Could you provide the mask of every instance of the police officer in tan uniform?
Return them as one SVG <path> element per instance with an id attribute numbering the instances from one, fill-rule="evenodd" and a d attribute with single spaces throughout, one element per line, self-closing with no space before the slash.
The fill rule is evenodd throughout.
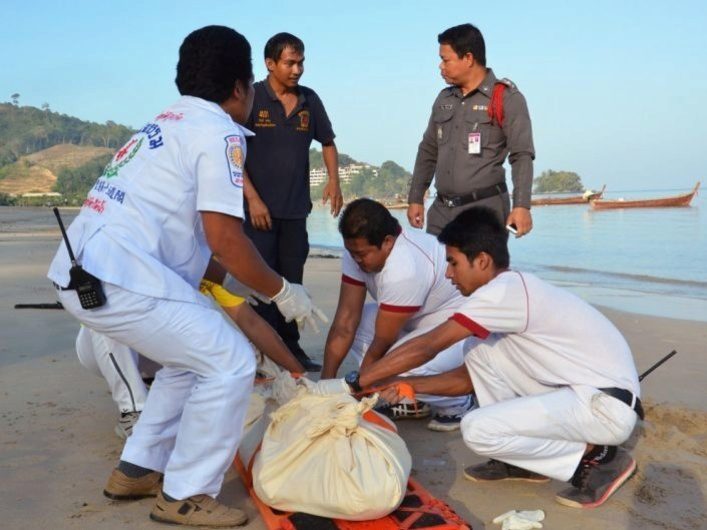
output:
<path id="1" fill-rule="evenodd" d="M 413 227 L 423 228 L 425 219 L 424 196 L 434 176 L 438 195 L 427 213 L 427 231 L 436 235 L 463 210 L 482 205 L 493 209 L 504 224 L 514 226 L 519 237 L 533 229 L 530 208 L 534 152 L 530 119 L 525 99 L 516 86 L 508 79 L 498 80 L 491 69 L 486 67 L 485 44 L 481 32 L 472 24 L 463 24 L 446 30 L 438 36 L 441 75 L 450 86 L 441 91 L 434 103 L 429 123 L 418 149 L 408 200 L 408 220 Z M 513 202 L 511 206 L 503 165 L 507 156 L 511 165 L 513 185 Z"/>

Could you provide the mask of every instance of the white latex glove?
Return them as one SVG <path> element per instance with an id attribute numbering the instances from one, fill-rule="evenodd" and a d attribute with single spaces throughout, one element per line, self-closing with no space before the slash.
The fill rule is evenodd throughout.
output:
<path id="1" fill-rule="evenodd" d="M 259 301 L 269 305 L 272 301 L 266 296 L 243 284 L 229 273 L 227 273 L 222 286 L 232 293 L 245 298 L 250 305 L 259 305 Z"/>
<path id="2" fill-rule="evenodd" d="M 299 284 L 292 284 L 283 278 L 283 288 L 272 299 L 287 322 L 295 320 L 300 330 L 304 328 L 305 324 L 309 324 L 316 333 L 319 333 L 319 329 L 316 323 L 315 316 L 323 323 L 329 323 L 328 319 L 322 311 L 312 304 L 312 300 L 305 288 Z"/>
<path id="3" fill-rule="evenodd" d="M 545 514 L 543 510 L 521 511 L 511 510 L 493 519 L 493 523 L 498 524 L 502 524 L 502 530 L 529 530 L 542 528 L 544 526 L 539 522 L 545 519 Z"/>
<path id="4" fill-rule="evenodd" d="M 317 382 L 313 382 L 305 378 L 304 381 L 310 393 L 323 396 L 344 393 L 351 394 L 351 388 L 345 381 L 343 378 L 335 379 L 324 379 Z"/>

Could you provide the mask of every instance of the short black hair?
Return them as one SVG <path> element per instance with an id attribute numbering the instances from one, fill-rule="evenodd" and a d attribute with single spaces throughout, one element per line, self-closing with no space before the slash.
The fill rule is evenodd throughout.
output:
<path id="1" fill-rule="evenodd" d="M 488 207 L 476 206 L 462 212 L 446 225 L 438 236 L 438 240 L 443 244 L 458 248 L 471 261 L 483 251 L 491 256 L 497 268 L 504 269 L 509 268 L 510 260 L 507 241 L 508 236 L 505 228 L 494 211 Z"/>
<path id="2" fill-rule="evenodd" d="M 213 25 L 204 27 L 189 34 L 184 40 L 179 50 L 179 60 L 177 68 L 176 84 L 181 95 L 195 96 L 216 103 L 222 103 L 229 98 L 238 80 L 247 88 L 253 77 L 251 46 L 245 37 L 231 28 Z"/>
<path id="3" fill-rule="evenodd" d="M 347 205 L 339 221 L 339 231 L 344 239 L 363 238 L 380 249 L 386 236 L 397 236 L 401 230 L 400 224 L 382 204 L 367 198 L 361 198 L 353 201 Z"/>
<path id="4" fill-rule="evenodd" d="M 467 23 L 449 28 L 438 35 L 438 43 L 441 45 L 450 45 L 460 59 L 467 53 L 471 53 L 476 61 L 482 66 L 486 67 L 486 59 L 485 42 L 482 34 L 478 28 L 471 24 Z"/>
<path id="5" fill-rule="evenodd" d="M 283 51 L 288 47 L 292 48 L 297 53 L 304 54 L 305 48 L 303 41 L 294 35 L 285 32 L 281 32 L 271 37 L 267 42 L 264 49 L 264 58 L 278 62 Z"/>

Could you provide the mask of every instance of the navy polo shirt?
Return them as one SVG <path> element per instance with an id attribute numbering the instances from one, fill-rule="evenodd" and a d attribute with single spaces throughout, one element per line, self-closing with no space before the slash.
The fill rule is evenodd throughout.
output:
<path id="1" fill-rule="evenodd" d="M 303 86 L 298 86 L 299 94 L 298 102 L 289 117 L 266 79 L 254 84 L 254 105 L 246 127 L 254 132 L 255 136 L 248 138 L 246 169 L 252 183 L 269 210 L 272 218 L 297 219 L 305 218 L 311 210 L 309 182 L 309 149 L 313 139 L 323 144 L 331 143 L 335 137 L 332 127 L 321 100 L 313 90 Z"/>

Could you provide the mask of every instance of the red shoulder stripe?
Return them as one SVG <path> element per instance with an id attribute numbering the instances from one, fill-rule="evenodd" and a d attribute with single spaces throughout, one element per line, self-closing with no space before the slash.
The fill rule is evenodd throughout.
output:
<path id="1" fill-rule="evenodd" d="M 418 311 L 422 306 L 401 306 L 382 303 L 378 306 L 382 310 L 399 313 L 414 313 Z"/>
<path id="2" fill-rule="evenodd" d="M 353 278 L 344 274 L 342 274 L 342 283 L 347 283 L 353 285 L 361 286 L 365 286 L 365 283 L 359 280 Z"/>
<path id="3" fill-rule="evenodd" d="M 450 319 L 460 324 L 470 331 L 476 336 L 483 340 L 489 337 L 490 331 L 485 328 L 471 319 L 460 313 L 455 313 Z"/>

